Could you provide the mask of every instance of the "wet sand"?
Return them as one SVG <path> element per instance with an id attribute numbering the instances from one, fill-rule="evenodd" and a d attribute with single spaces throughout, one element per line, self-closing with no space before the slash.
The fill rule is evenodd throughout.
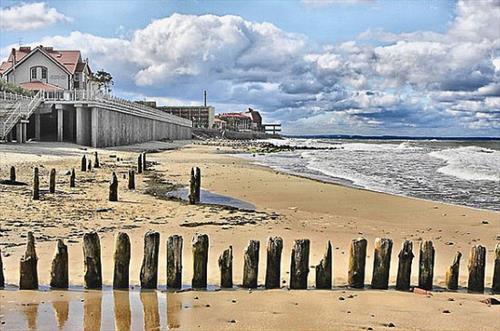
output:
<path id="1" fill-rule="evenodd" d="M 212 192 L 233 197 L 256 206 L 257 212 L 232 211 L 211 206 L 192 206 L 144 194 L 151 174 L 137 175 L 137 190 L 128 192 L 123 176 L 134 164 L 140 147 L 100 150 L 102 168 L 89 173 L 78 172 L 80 157 L 85 151 L 68 144 L 48 144 L 46 149 L 40 144 L 30 144 L 8 151 L 0 145 L 0 178 L 7 178 L 10 165 L 17 164 L 19 181 L 30 183 L 33 164 L 41 165 L 42 187 L 47 188 L 48 173 L 53 166 L 58 170 L 58 186 L 56 195 L 42 194 L 42 201 L 30 201 L 30 187 L 0 185 L 0 238 L 6 282 L 12 286 L 18 283 L 20 258 L 24 251 L 26 231 L 33 231 L 36 236 L 40 284 L 49 284 L 51 262 L 57 237 L 66 239 L 69 246 L 71 286 L 76 289 L 83 284 L 83 258 L 81 239 L 84 232 L 94 229 L 99 232 L 101 239 L 104 285 L 112 285 L 112 258 L 115 232 L 122 231 L 129 233 L 132 243 L 131 284 L 137 287 L 142 256 L 143 236 L 148 229 L 159 231 L 161 236 L 158 284 L 165 285 L 166 238 L 171 234 L 184 235 L 184 255 L 183 284 L 190 284 L 192 265 L 190 241 L 195 231 L 210 235 L 210 248 L 208 282 L 216 286 L 219 282 L 217 259 L 222 251 L 232 244 L 234 252 L 234 284 L 241 284 L 243 265 L 242 251 L 250 239 L 261 240 L 259 283 L 264 283 L 266 241 L 270 235 L 283 236 L 282 279 L 284 287 L 288 284 L 289 257 L 293 239 L 311 238 L 310 266 L 317 264 L 322 257 L 327 241 L 332 240 L 334 265 L 334 286 L 341 286 L 346 284 L 348 246 L 351 239 L 362 236 L 368 240 L 366 284 L 371 278 L 373 242 L 376 237 L 388 237 L 394 239 L 390 283 L 394 285 L 397 268 L 397 253 L 404 238 L 413 240 L 416 257 L 413 261 L 412 282 L 416 285 L 418 265 L 418 245 L 421 240 L 433 240 L 436 250 L 435 285 L 443 286 L 445 271 L 457 249 L 465 255 L 460 271 L 460 286 L 467 286 L 466 260 L 470 246 L 478 243 L 487 246 L 486 286 L 490 288 L 493 269 L 493 250 L 500 234 L 500 213 L 443 204 L 333 185 L 281 173 L 226 154 L 223 148 L 191 145 L 180 150 L 149 154 L 147 159 L 156 163 L 154 173 L 177 184 L 188 184 L 190 167 L 197 165 L 202 169 L 202 187 Z M 331 291 L 257 291 L 250 294 L 246 291 L 190 292 L 167 295 L 168 321 L 178 319 L 173 325 L 186 329 L 252 328 L 311 329 L 339 328 L 343 329 L 382 328 L 382 324 L 391 322 L 404 329 L 469 329 L 468 325 L 486 329 L 500 322 L 499 306 L 490 307 L 478 301 L 491 296 L 460 293 L 435 293 L 431 298 L 393 291 L 356 291 L 357 298 L 338 300 L 340 289 Z M 0 320 L 10 324 L 18 320 L 10 311 L 35 299 L 48 303 L 54 292 L 31 292 L 1 291 Z M 195 300 L 194 295 L 221 309 L 171 309 L 168 301 Z M 117 171 L 120 182 L 120 202 L 107 202 L 108 186 L 112 171 Z M 77 171 L 77 188 L 69 189 L 67 172 L 73 166 Z M 82 309 L 76 309 L 73 318 L 80 322 L 74 329 L 82 329 Z M 72 290 L 63 294 L 81 299 L 82 291 Z M 132 311 L 132 319 L 141 320 L 142 308 Z M 241 304 L 224 306 L 232 295 Z M 352 303 L 351 314 L 341 309 L 344 303 Z M 309 275 L 309 287 L 314 285 L 314 268 Z M 112 319 L 111 314 L 104 314 L 102 328 L 106 329 L 105 319 Z M 448 306 L 458 301 L 463 303 L 450 310 Z M 377 316 L 373 324 L 368 325 L 370 315 Z M 158 143 L 143 148 L 157 148 L 163 146 Z M 458 300 L 447 302 L 448 296 L 454 296 Z M 297 310 L 293 302 L 298 302 L 301 309 Z M 453 313 L 443 313 L 442 309 L 448 309 Z M 272 307 L 280 307 L 275 314 Z M 119 163 L 114 155 L 124 160 Z M 38 330 L 47 324 L 38 324 Z M 4 304 L 10 300 L 17 303 Z"/>

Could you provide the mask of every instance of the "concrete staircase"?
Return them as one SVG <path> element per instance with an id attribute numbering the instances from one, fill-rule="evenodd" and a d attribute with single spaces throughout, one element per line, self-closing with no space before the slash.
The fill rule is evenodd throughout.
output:
<path id="1" fill-rule="evenodd" d="M 19 121 L 23 119 L 28 119 L 43 101 L 43 93 L 39 92 L 33 97 L 29 97 L 8 93 L 0 94 L 0 140 L 6 140 L 7 136 Z"/>

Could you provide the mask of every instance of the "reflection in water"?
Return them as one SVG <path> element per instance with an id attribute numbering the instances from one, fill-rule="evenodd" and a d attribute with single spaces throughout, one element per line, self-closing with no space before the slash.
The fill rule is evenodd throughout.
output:
<path id="1" fill-rule="evenodd" d="M 95 331 L 101 329 L 101 316 L 102 296 L 100 292 L 96 291 L 97 292 L 84 292 L 84 331 Z"/>
<path id="2" fill-rule="evenodd" d="M 24 310 L 23 310 L 26 317 L 27 325 L 27 326 L 29 330 L 36 330 L 37 328 L 38 308 L 39 304 L 37 303 L 29 303 L 24 306 Z"/>
<path id="3" fill-rule="evenodd" d="M 129 292 L 127 291 L 118 291 L 113 291 L 114 305 L 115 323 L 115 327 L 117 331 L 131 331 L 131 314 Z"/>
<path id="4" fill-rule="evenodd" d="M 64 327 L 64 326 L 68 319 L 69 311 L 69 302 L 67 301 L 54 301 L 52 304 L 53 308 L 55 312 L 56 318 L 58 325 L 58 327 L 61 331 Z"/>
<path id="5" fill-rule="evenodd" d="M 167 318 L 168 328 L 170 329 L 179 328 L 180 326 L 179 314 L 182 308 L 182 301 L 180 300 L 180 296 L 175 294 L 176 293 L 167 292 Z"/>
<path id="6" fill-rule="evenodd" d="M 158 300 L 157 293 L 154 289 L 153 291 L 141 291 L 140 295 L 140 299 L 142 303 L 143 307 L 144 325 L 144 331 L 156 330 L 160 330 L 160 321 L 158 305 Z"/>

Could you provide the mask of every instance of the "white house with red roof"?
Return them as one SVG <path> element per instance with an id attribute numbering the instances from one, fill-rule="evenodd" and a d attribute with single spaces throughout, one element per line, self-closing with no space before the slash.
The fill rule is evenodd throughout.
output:
<path id="1" fill-rule="evenodd" d="M 54 50 L 53 47 L 45 47 L 40 45 L 34 48 L 28 47 L 13 48 L 7 60 L 1 63 L 0 68 L 0 76 L 7 81 L 21 86 L 28 90 L 37 91 L 52 91 L 81 89 L 85 90 L 90 88 L 91 80 L 90 82 L 91 70 L 87 60 L 83 61 L 79 50 Z"/>

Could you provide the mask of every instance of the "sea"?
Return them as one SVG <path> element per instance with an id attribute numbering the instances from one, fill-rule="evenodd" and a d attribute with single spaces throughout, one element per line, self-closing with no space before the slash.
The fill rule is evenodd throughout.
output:
<path id="1" fill-rule="evenodd" d="M 319 137 L 287 137 L 283 139 L 265 140 L 279 146 L 293 146 L 297 148 L 293 151 L 244 155 L 256 163 L 268 166 L 276 170 L 329 182 L 381 192 L 430 200 L 476 208 L 500 211 L 500 139 L 477 138 L 465 139 L 414 138 L 408 137 L 402 138 L 317 136 Z"/>

